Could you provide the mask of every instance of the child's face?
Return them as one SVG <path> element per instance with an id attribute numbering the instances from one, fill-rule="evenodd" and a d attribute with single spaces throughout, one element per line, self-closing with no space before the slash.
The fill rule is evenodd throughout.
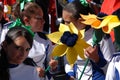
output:
<path id="1" fill-rule="evenodd" d="M 6 47 L 4 48 L 7 54 L 9 63 L 14 64 L 19 64 L 23 62 L 26 58 L 28 55 L 30 48 L 30 46 L 28 42 L 25 38 L 26 37 L 21 36 L 19 37 L 17 37 L 14 41 L 13 43 L 9 44 L 6 43 Z"/>
<path id="2" fill-rule="evenodd" d="M 78 30 L 84 29 L 85 25 L 81 23 L 81 22 L 80 18 L 76 19 L 72 17 L 72 13 L 69 12 L 65 10 L 63 10 L 62 15 L 62 17 L 66 25 L 70 24 L 71 21 L 74 25 L 75 25 Z"/>
<path id="3" fill-rule="evenodd" d="M 31 28 L 33 32 L 42 32 L 43 31 L 43 27 L 45 22 L 43 18 L 43 13 L 41 9 L 37 9 L 39 10 L 36 10 L 38 14 L 36 16 L 36 14 L 32 16 L 29 22 L 30 22 L 30 26 L 33 28 Z"/>

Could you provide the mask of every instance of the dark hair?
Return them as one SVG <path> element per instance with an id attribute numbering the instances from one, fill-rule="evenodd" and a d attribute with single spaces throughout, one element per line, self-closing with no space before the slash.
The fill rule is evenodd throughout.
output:
<path id="1" fill-rule="evenodd" d="M 24 36 L 30 45 L 31 48 L 32 46 L 33 39 L 32 35 L 27 31 L 29 30 L 24 29 L 26 28 L 15 26 L 17 27 L 10 28 L 10 29 L 6 35 L 5 40 L 8 44 L 12 43 L 16 38 L 20 36 Z"/>
<path id="2" fill-rule="evenodd" d="M 32 47 L 33 39 L 32 35 L 29 33 L 29 31 L 22 27 L 12 27 L 14 28 L 10 28 L 6 35 L 5 40 L 6 41 L 8 45 L 12 43 L 13 43 L 13 42 L 16 38 L 20 36 L 24 36 L 30 45 L 30 47 Z M 9 65 L 8 61 L 7 56 L 2 46 L 1 45 L 2 49 L 0 51 L 0 80 L 9 80 Z"/>
<path id="3" fill-rule="evenodd" d="M 92 9 L 88 6 L 87 7 L 81 4 L 82 3 L 78 0 L 76 0 L 74 1 L 69 3 L 64 6 L 63 10 L 65 10 L 73 14 L 72 15 L 71 17 L 76 19 L 80 18 L 80 14 L 88 15 L 86 14 L 91 13 L 93 13 Z"/>

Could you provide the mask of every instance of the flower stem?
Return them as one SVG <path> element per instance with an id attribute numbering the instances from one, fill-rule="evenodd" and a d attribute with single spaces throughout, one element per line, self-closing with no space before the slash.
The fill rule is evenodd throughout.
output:
<path id="1" fill-rule="evenodd" d="M 80 76 L 81 77 L 77 80 L 81 80 L 82 77 L 86 68 L 89 61 L 88 57 L 85 62 L 85 64 Z"/>
<path id="2" fill-rule="evenodd" d="M 45 72 L 49 71 L 51 67 L 49 65 L 46 70 L 45 68 Z M 57 60 L 58 58 L 59 57 L 55 57 L 54 60 Z"/>

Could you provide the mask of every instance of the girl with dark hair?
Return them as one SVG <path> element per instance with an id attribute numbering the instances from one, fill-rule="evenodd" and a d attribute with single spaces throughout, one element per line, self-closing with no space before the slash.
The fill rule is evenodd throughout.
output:
<path id="1" fill-rule="evenodd" d="M 17 5 L 15 10 L 18 11 L 13 14 L 17 16 L 16 17 L 20 19 L 21 23 L 26 26 L 31 26 L 31 28 L 30 28 L 34 33 L 35 35 L 33 40 L 33 44 L 28 56 L 28 57 L 32 58 L 35 61 L 36 65 L 34 66 L 38 66 L 37 70 L 39 71 L 39 76 L 42 78 L 39 80 L 47 80 L 47 77 L 44 75 L 46 75 L 45 72 L 45 68 L 49 65 L 48 62 L 49 61 L 53 61 L 51 62 L 50 62 L 51 70 L 52 68 L 54 69 L 56 67 L 57 61 L 50 59 L 49 53 L 50 55 L 52 48 L 52 44 L 47 38 L 45 34 L 44 32 L 43 34 L 43 27 L 45 22 L 43 18 L 43 12 L 40 6 L 33 2 L 28 2 L 24 5 L 24 9 L 20 10 L 21 9 L 20 4 L 19 2 L 18 5 Z M 4 31 L 3 34 L 4 35 L 5 35 Z M 5 28 L 8 29 L 8 28 L 9 27 Z M 2 39 L 4 39 L 3 37 Z M 55 64 L 53 63 L 55 62 Z"/>
<path id="2" fill-rule="evenodd" d="M 98 45 L 94 46 L 93 43 L 94 43 L 93 40 L 92 35 L 93 37 L 93 31 L 94 31 L 91 27 L 86 25 L 80 22 L 83 21 L 82 16 L 81 18 L 80 14 L 87 15 L 90 13 L 94 13 L 91 8 L 90 8 L 88 4 L 83 4 L 79 1 L 81 0 L 76 0 L 72 2 L 67 4 L 63 9 L 62 16 L 65 24 L 67 25 L 71 22 L 75 25 L 78 30 L 82 30 L 85 29 L 84 39 L 85 39 L 87 43 L 91 45 L 87 48 L 86 48 L 84 52 L 86 57 L 87 57 L 91 60 L 88 63 L 86 68 L 85 71 L 83 71 L 85 63 L 85 60 L 83 60 L 78 56 L 77 60 L 73 68 L 68 64 L 65 65 L 65 69 L 67 74 L 70 76 L 70 80 L 75 80 L 73 79 L 78 80 L 104 80 L 105 78 L 105 73 L 107 69 L 107 64 L 110 60 L 112 56 L 113 52 L 114 54 L 114 49 L 111 39 L 108 34 L 107 36 L 106 34 L 105 34 L 100 42 L 98 42 Z M 81 76 L 82 74 L 82 78 Z"/>
<path id="3" fill-rule="evenodd" d="M 0 52 L 0 80 L 40 80 L 38 73 L 36 69 L 37 68 L 29 65 L 28 65 L 25 63 L 24 62 L 27 58 L 29 52 L 32 47 L 33 39 L 33 37 L 30 32 L 26 29 L 22 27 L 14 27 L 10 29 L 9 30 L 6 35 L 5 40 L 2 42 Z"/>

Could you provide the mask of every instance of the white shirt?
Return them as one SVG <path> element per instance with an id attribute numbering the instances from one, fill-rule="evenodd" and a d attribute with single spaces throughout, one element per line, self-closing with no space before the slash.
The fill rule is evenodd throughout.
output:
<path id="1" fill-rule="evenodd" d="M 10 80 L 40 80 L 38 73 L 36 69 L 36 67 L 31 66 L 23 64 L 22 64 L 18 65 L 18 66 L 13 68 L 9 68 L 10 72 Z"/>
<path id="2" fill-rule="evenodd" d="M 28 56 L 32 58 L 33 58 L 33 59 L 37 64 L 39 66 L 43 68 L 44 68 L 44 63 L 46 56 L 46 49 L 48 53 L 47 54 L 49 59 L 49 54 L 51 53 L 52 47 L 52 43 L 48 40 L 46 40 L 38 36 L 38 34 L 35 34 L 32 48 L 31 49 Z"/>
<path id="3" fill-rule="evenodd" d="M 116 54 L 115 54 L 110 63 L 109 64 L 107 71 L 106 78 L 105 80 L 120 80 L 120 52 Z"/>

